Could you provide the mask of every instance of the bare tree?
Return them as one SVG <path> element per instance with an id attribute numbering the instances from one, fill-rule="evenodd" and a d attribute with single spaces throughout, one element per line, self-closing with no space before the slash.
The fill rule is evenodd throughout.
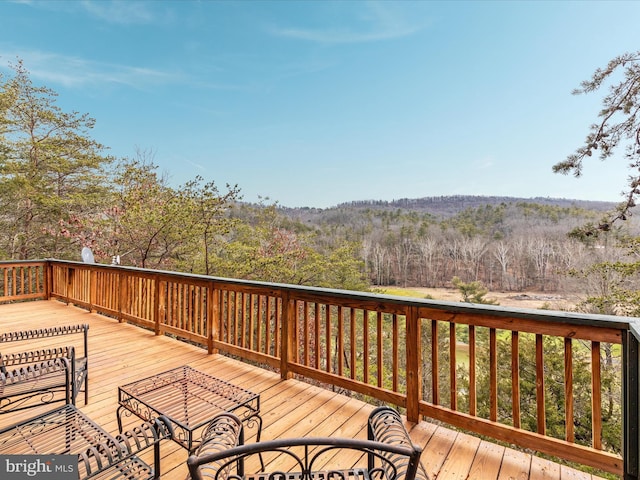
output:
<path id="1" fill-rule="evenodd" d="M 549 266 L 554 254 L 554 247 L 547 237 L 537 236 L 536 237 L 530 238 L 527 244 L 530 257 L 531 258 L 536 269 L 540 290 L 544 291 L 547 286 L 547 275 L 549 270 Z"/>
<path id="2" fill-rule="evenodd" d="M 510 264 L 511 260 L 511 248 L 505 241 L 501 241 L 493 246 L 492 252 L 494 257 L 498 262 L 501 268 L 500 273 L 500 289 L 505 289 L 505 283 L 507 284 L 507 288 L 509 288 L 508 281 L 508 268 Z"/>
<path id="3" fill-rule="evenodd" d="M 408 273 L 412 262 L 414 249 L 414 244 L 412 239 L 405 235 L 394 247 L 397 268 L 398 268 L 399 279 L 401 280 L 403 288 L 407 286 Z"/>
<path id="4" fill-rule="evenodd" d="M 419 252 L 419 263 L 422 274 L 421 275 L 421 284 L 431 287 L 435 285 L 436 255 L 438 250 L 436 240 L 432 237 L 425 237 L 416 245 Z"/>
<path id="5" fill-rule="evenodd" d="M 487 241 L 483 238 L 477 236 L 470 238 L 463 238 L 461 245 L 462 254 L 468 269 L 470 279 L 474 281 L 479 281 L 480 267 L 489 247 Z"/>

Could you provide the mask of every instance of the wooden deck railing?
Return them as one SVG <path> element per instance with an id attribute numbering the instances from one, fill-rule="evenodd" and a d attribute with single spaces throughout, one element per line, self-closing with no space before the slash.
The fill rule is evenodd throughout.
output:
<path id="1" fill-rule="evenodd" d="M 283 379 L 298 375 L 406 409 L 407 417 L 414 422 L 425 416 L 502 441 L 630 478 L 638 478 L 640 367 L 638 319 L 476 305 L 237 280 L 112 266 L 50 260 L 42 262 L 0 262 L 0 301 L 54 297 L 118 319 L 199 344 L 210 352 L 221 351 L 280 370 Z M 622 432 L 612 438 L 611 431 Z"/>
<path id="2" fill-rule="evenodd" d="M 46 269 L 47 263 L 42 261 L 15 261 L 8 263 L 0 262 L 0 303 L 6 302 L 46 298 L 48 287 L 48 282 L 46 276 Z"/>

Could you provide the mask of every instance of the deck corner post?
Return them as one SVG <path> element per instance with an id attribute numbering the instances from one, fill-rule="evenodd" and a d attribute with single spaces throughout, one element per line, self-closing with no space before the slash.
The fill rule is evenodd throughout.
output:
<path id="1" fill-rule="evenodd" d="M 631 323 L 629 332 L 623 332 L 623 416 L 623 467 L 625 480 L 637 480 L 640 475 L 640 456 L 639 452 L 640 444 L 640 350 L 640 323 Z"/>

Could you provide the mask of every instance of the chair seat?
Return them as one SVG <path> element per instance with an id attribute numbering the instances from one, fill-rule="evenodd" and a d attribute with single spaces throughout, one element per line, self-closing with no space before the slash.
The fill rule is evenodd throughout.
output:
<path id="1" fill-rule="evenodd" d="M 262 472 L 244 476 L 244 480 L 370 480 L 369 471 L 363 468 L 356 468 L 345 470 L 335 470 L 313 471 L 307 476 L 300 472 L 283 472 L 282 474 L 271 472 L 270 473 Z"/>
<path id="2" fill-rule="evenodd" d="M 150 480 L 154 478 L 154 469 L 141 459 L 139 457 L 135 456 L 126 459 L 115 465 L 111 466 L 107 469 L 86 478 L 88 480 Z"/>

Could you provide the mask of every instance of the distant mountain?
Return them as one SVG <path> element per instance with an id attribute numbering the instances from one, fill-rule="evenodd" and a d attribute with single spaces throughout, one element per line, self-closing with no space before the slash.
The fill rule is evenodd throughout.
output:
<path id="1" fill-rule="evenodd" d="M 614 209 L 617 202 L 590 201 L 570 199 L 542 197 L 528 198 L 489 196 L 476 196 L 454 195 L 452 196 L 438 196 L 410 199 L 406 198 L 389 201 L 379 200 L 362 200 L 338 204 L 337 206 L 324 209 L 306 207 L 298 208 L 281 207 L 282 212 L 292 216 L 301 215 L 305 217 L 318 215 L 323 216 L 332 213 L 367 210 L 371 211 L 398 210 L 411 211 L 431 215 L 435 218 L 447 219 L 467 209 L 482 207 L 488 205 L 494 206 L 502 204 L 513 205 L 520 203 L 524 203 L 555 206 L 563 208 L 574 207 L 592 211 L 603 212 Z"/>

